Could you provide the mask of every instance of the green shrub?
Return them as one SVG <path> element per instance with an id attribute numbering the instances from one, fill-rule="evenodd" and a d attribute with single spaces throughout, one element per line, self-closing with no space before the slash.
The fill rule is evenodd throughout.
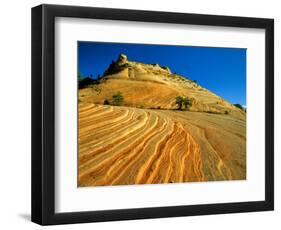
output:
<path id="1" fill-rule="evenodd" d="M 244 109 L 242 105 L 240 104 L 234 104 L 234 106 L 244 111 Z"/>
<path id="2" fill-rule="evenodd" d="M 190 110 L 189 109 L 192 105 L 192 99 L 191 99 L 187 97 L 177 96 L 176 99 L 176 103 L 178 107 L 179 110 L 182 110 L 184 107 L 186 110 Z"/>
<path id="3" fill-rule="evenodd" d="M 112 100 L 112 104 L 116 106 L 120 106 L 123 105 L 124 101 L 124 98 L 121 92 L 119 91 L 114 95 L 112 96 L 113 102 Z"/>
<path id="4" fill-rule="evenodd" d="M 192 100 L 186 97 L 184 98 L 183 99 L 183 104 L 186 110 L 190 110 L 189 109 L 192 105 Z"/>
<path id="5" fill-rule="evenodd" d="M 176 103 L 178 107 L 179 110 L 182 110 L 183 104 L 183 100 L 185 99 L 181 96 L 177 96 L 176 99 Z"/>

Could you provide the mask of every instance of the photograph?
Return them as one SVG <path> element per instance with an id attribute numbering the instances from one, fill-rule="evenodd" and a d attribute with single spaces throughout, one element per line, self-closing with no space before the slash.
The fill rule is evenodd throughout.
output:
<path id="1" fill-rule="evenodd" d="M 252 226 L 253 221 L 244 213 L 274 210 L 274 143 L 275 137 L 274 100 L 274 18 L 269 15 L 256 15 L 252 8 L 249 13 L 221 12 L 217 15 L 207 14 L 194 10 L 162 11 L 157 4 L 154 8 L 150 5 L 142 9 L 118 4 L 118 8 L 106 7 L 42 4 L 31 8 L 31 118 L 31 181 L 31 221 L 41 225 L 77 224 L 94 222 L 117 221 L 194 216 L 212 215 L 238 213 Z M 263 221 L 264 225 L 268 225 L 268 221 Z M 255 220 L 257 215 L 252 213 Z"/>
<path id="2" fill-rule="evenodd" d="M 246 180 L 246 71 L 246 56 L 247 50 L 243 48 L 180 46 L 168 45 L 113 43 L 86 41 L 78 41 L 77 45 L 78 135 L 78 187 L 122 185 L 154 184 Z"/>

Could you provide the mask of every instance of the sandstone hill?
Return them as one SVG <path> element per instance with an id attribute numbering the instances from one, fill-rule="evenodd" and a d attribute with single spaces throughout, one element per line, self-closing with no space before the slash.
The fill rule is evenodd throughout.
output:
<path id="1" fill-rule="evenodd" d="M 189 97 L 192 101 L 192 105 L 189 111 L 196 111 L 220 114 L 229 114 L 241 118 L 245 118 L 245 112 L 238 108 L 201 86 L 195 82 L 177 74 L 171 72 L 170 68 L 156 64 L 146 64 L 137 62 L 129 61 L 126 55 L 120 54 L 117 60 L 113 61 L 97 84 L 85 88 L 79 91 L 79 99 L 85 102 L 89 102 L 97 104 L 104 104 L 104 100 L 111 100 L 114 93 L 120 91 L 124 97 L 124 106 L 139 108 L 154 109 L 177 109 L 176 100 L 177 96 Z"/>
<path id="2" fill-rule="evenodd" d="M 97 186 L 149 184 L 196 182 L 230 180 L 246 180 L 246 113 L 240 108 L 236 107 L 194 82 L 174 73 L 167 67 L 162 67 L 157 64 L 146 64 L 129 61 L 125 55 L 120 55 L 117 61 L 112 62 L 101 78 L 97 82 L 87 78 L 79 90 L 78 117 L 78 187 Z M 192 105 L 188 111 L 178 111 L 175 98 L 179 96 L 192 98 Z M 124 104 L 117 106 L 112 106 L 112 96 L 120 91 L 124 98 Z"/>

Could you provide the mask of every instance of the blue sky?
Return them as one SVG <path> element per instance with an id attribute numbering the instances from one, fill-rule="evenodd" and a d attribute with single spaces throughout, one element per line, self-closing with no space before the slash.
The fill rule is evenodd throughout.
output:
<path id="1" fill-rule="evenodd" d="M 183 46 L 157 45 L 114 43 L 88 42 L 78 42 L 78 69 L 83 76 L 87 76 L 92 75 L 95 79 L 99 74 L 102 75 L 112 61 L 117 59 L 120 53 L 126 54 L 129 60 L 138 62 L 149 63 L 157 63 L 161 66 L 168 66 L 172 72 L 186 77 L 191 80 L 196 80 L 198 84 L 230 102 L 234 104 L 238 103 L 242 105 L 246 105 L 246 49 L 241 48 L 225 48 L 205 47 Z"/>

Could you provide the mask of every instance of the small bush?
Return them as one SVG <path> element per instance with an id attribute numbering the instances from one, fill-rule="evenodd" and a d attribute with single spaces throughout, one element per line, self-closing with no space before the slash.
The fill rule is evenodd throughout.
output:
<path id="1" fill-rule="evenodd" d="M 78 83 L 79 90 L 80 89 L 81 89 L 91 86 L 89 85 L 93 85 L 98 83 L 99 82 L 89 77 L 83 78 L 80 77 Z"/>
<path id="2" fill-rule="evenodd" d="M 107 99 L 105 100 L 104 101 L 104 105 L 110 105 L 110 103 Z"/>
<path id="3" fill-rule="evenodd" d="M 183 104 L 183 100 L 185 99 L 181 96 L 177 96 L 176 99 L 176 103 L 178 107 L 179 110 L 182 110 Z"/>
<path id="4" fill-rule="evenodd" d="M 186 97 L 183 99 L 183 103 L 184 105 L 186 110 L 190 110 L 189 109 L 192 105 L 192 100 Z"/>
<path id="5" fill-rule="evenodd" d="M 240 104 L 234 104 L 234 106 L 244 111 L 244 109 L 242 105 Z"/>
<path id="6" fill-rule="evenodd" d="M 124 98 L 121 92 L 119 91 L 114 95 L 112 96 L 113 102 L 112 100 L 112 104 L 116 106 L 120 106 L 123 105 L 124 101 Z"/>
<path id="7" fill-rule="evenodd" d="M 224 114 L 228 115 L 229 113 L 229 111 L 225 111 Z"/>
<path id="8" fill-rule="evenodd" d="M 189 109 L 192 105 L 192 99 L 191 99 L 187 97 L 177 96 L 176 99 L 176 103 L 178 107 L 179 110 L 182 110 L 184 107 L 186 110 L 190 110 Z"/>

